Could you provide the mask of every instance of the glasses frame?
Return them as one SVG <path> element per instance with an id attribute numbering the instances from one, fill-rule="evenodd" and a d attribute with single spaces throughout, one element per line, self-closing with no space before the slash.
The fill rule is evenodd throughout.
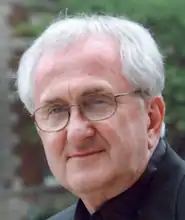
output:
<path id="1" fill-rule="evenodd" d="M 102 119 L 92 120 L 91 120 L 83 114 L 83 116 L 86 120 L 91 121 L 102 121 L 107 119 L 113 116 L 117 110 L 118 106 L 118 103 L 117 98 L 120 97 L 134 94 L 138 95 L 137 94 L 142 96 L 142 97 L 147 94 L 148 96 L 148 93 L 143 91 L 139 89 L 138 90 L 134 90 L 129 92 L 121 93 L 114 95 L 113 94 L 114 99 L 115 107 L 113 112 L 108 116 Z M 47 105 L 37 108 L 31 116 L 31 117 L 34 121 L 34 122 L 39 129 L 40 130 L 44 132 L 51 133 L 55 132 L 59 132 L 64 129 L 66 129 L 64 128 L 68 125 L 70 118 L 71 113 L 70 111 L 71 107 L 78 106 L 80 106 L 80 104 L 72 104 L 74 105 L 69 105 L 68 108 L 69 109 L 68 114 L 68 120 L 67 120 L 65 125 L 58 129 L 54 130 L 50 130 L 50 131 L 42 129 L 39 125 L 40 124 L 36 121 L 35 117 L 36 118 L 35 116 L 38 110 L 39 111 L 41 109 L 46 107 Z"/>

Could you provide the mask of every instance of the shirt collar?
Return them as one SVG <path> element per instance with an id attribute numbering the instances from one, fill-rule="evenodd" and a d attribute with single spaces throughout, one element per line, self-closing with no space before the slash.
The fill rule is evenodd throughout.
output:
<path id="1" fill-rule="evenodd" d="M 78 201 L 75 214 L 75 220 L 110 220 L 115 219 L 113 220 L 130 219 L 136 219 L 136 218 L 139 213 L 141 208 L 145 201 L 146 196 L 147 197 L 148 193 L 147 193 L 150 187 L 150 183 L 155 173 L 158 169 L 160 163 L 164 155 L 166 150 L 166 146 L 164 140 L 160 140 L 158 145 L 155 150 L 151 158 L 145 171 L 138 181 L 130 188 L 119 195 L 111 199 L 106 202 L 92 215 L 91 216 L 85 206 L 81 200 Z"/>

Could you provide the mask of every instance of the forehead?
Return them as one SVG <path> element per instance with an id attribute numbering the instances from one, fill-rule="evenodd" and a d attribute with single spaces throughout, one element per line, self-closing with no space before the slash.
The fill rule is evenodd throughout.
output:
<path id="1" fill-rule="evenodd" d="M 99 88 L 103 89 L 103 88 L 111 90 L 121 89 L 126 89 L 129 85 L 121 74 L 121 65 L 119 55 L 118 45 L 110 39 L 106 38 L 90 38 L 82 41 L 71 46 L 67 47 L 63 50 L 52 49 L 46 51 L 41 58 L 36 69 L 35 80 L 35 96 L 36 102 L 43 102 L 43 100 L 48 99 L 56 98 L 56 96 L 63 96 L 70 95 L 71 98 L 81 92 L 88 90 Z"/>

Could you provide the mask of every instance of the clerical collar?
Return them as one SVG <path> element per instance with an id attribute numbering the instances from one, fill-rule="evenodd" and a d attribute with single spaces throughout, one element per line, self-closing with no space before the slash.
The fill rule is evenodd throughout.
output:
<path id="1" fill-rule="evenodd" d="M 165 141 L 161 139 L 152 156 L 145 171 L 138 181 L 130 188 L 119 195 L 109 200 L 102 205 L 94 214 L 90 215 L 88 211 L 85 206 L 81 200 L 78 201 L 75 214 L 75 220 L 131 220 L 135 220 L 139 214 L 140 210 L 144 204 L 149 190 L 151 181 L 154 175 L 157 170 L 166 150 L 166 146 Z"/>

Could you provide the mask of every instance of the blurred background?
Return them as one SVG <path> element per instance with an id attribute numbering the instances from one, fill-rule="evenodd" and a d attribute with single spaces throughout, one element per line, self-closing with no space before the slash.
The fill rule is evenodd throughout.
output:
<path id="1" fill-rule="evenodd" d="M 36 132 L 32 121 L 20 102 L 17 95 L 15 83 L 16 74 L 15 74 L 18 64 L 21 55 L 34 39 L 57 17 L 61 15 L 79 13 L 83 12 L 88 13 L 94 12 L 100 14 L 107 13 L 115 15 L 123 15 L 140 22 L 152 31 L 154 37 L 159 44 L 165 58 L 166 78 L 166 87 L 164 92 L 164 96 L 166 103 L 166 117 L 165 119 L 167 132 L 166 136 L 171 145 L 180 156 L 185 160 L 185 12 L 185 0 L 138 0 L 64 0 L 0 0 L 0 99 L 1 103 L 0 108 L 0 220 L 44 220 L 49 216 L 74 202 L 75 198 L 58 184 L 50 172 L 46 162 L 42 146 Z"/>

